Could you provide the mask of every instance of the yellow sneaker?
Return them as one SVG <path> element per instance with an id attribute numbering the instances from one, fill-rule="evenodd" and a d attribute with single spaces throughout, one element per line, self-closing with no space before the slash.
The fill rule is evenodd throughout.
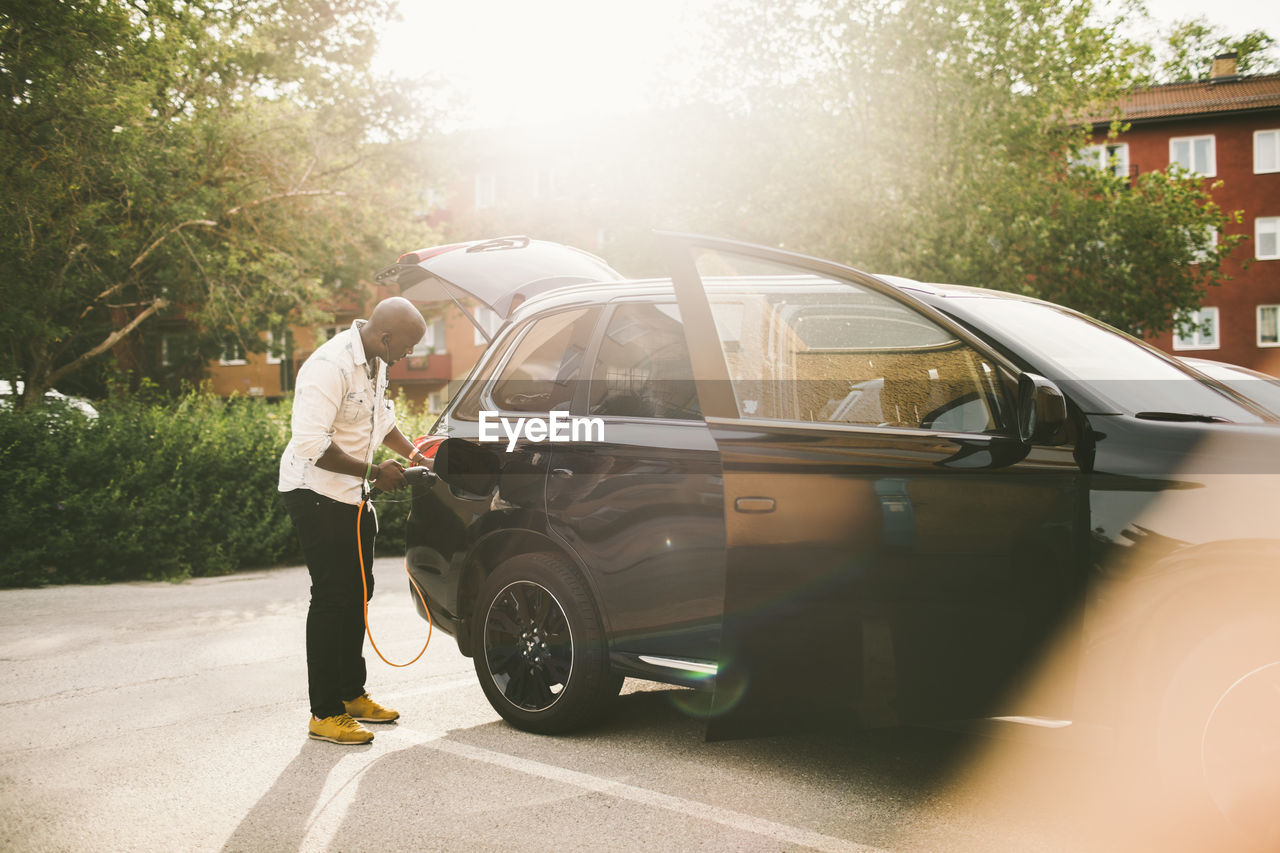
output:
<path id="1" fill-rule="evenodd" d="M 384 707 L 372 700 L 367 692 L 352 700 L 343 702 L 349 717 L 361 722 L 378 723 L 388 723 L 396 720 L 400 716 L 399 712 Z"/>
<path id="2" fill-rule="evenodd" d="M 311 716 L 309 727 L 309 738 L 322 740 L 338 744 L 351 745 L 367 744 L 374 739 L 374 734 L 362 726 L 350 715 L 345 713 L 320 719 Z"/>

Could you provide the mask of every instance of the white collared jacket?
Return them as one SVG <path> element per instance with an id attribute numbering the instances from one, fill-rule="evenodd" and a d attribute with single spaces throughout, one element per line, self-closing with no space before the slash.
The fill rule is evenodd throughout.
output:
<path id="1" fill-rule="evenodd" d="M 291 438 L 281 457 L 278 489 L 282 492 L 306 488 L 343 503 L 359 504 L 363 491 L 363 478 L 329 471 L 316 467 L 315 463 L 331 444 L 369 466 L 375 449 L 396 424 L 394 404 L 386 398 L 386 363 L 375 358 L 376 370 L 373 380 L 368 377 L 366 356 L 358 330 L 367 321 L 355 320 L 349 329 L 339 333 L 315 350 L 298 371 L 291 420 Z"/>

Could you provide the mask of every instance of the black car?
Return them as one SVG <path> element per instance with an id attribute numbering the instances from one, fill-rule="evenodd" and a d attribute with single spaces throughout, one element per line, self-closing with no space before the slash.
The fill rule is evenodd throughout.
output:
<path id="1" fill-rule="evenodd" d="M 1249 397 L 1123 333 L 1066 308 L 1005 293 L 869 275 L 841 265 L 729 241 L 663 234 L 670 279 L 625 280 L 596 257 L 553 244 L 516 237 L 409 253 L 378 276 L 414 299 L 475 297 L 506 320 L 432 432 L 437 483 L 414 491 L 407 566 L 425 593 L 433 622 L 456 637 L 496 711 L 518 728 L 546 733 L 573 730 L 600 716 L 627 677 L 705 688 L 711 737 L 730 736 L 825 711 L 868 726 L 1010 714 L 1104 722 L 1198 787 L 1218 768 L 1251 765 L 1272 803 L 1279 799 L 1275 753 L 1280 741 L 1280 490 L 1277 416 Z M 1244 775 L 1216 771 L 1214 796 L 1221 802 Z"/>

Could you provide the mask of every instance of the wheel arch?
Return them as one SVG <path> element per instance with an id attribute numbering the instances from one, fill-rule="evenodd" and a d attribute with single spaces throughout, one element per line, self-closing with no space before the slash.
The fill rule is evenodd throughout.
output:
<path id="1" fill-rule="evenodd" d="M 564 559 L 583 580 L 590 592 L 600 618 L 605 618 L 595 586 L 576 555 L 544 533 L 526 528 L 510 528 L 492 532 L 479 541 L 469 554 L 459 586 L 458 597 L 459 628 L 457 638 L 459 649 L 467 657 L 472 657 L 472 614 L 478 594 L 488 576 L 503 562 L 519 554 L 534 553 L 548 553 Z"/>

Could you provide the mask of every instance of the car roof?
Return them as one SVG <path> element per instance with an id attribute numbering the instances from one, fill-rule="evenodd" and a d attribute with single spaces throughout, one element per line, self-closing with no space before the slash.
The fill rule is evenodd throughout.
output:
<path id="1" fill-rule="evenodd" d="M 543 311 L 604 304 L 621 299 L 674 298 L 673 284 L 670 278 L 644 278 L 567 285 L 532 297 L 515 311 L 510 318 L 513 323 Z M 922 282 L 900 276 L 879 275 L 875 277 L 898 289 L 909 292 L 913 295 L 934 297 L 926 301 L 932 302 L 936 299 L 985 298 L 1024 300 L 1034 302 L 1043 301 L 1013 293 L 971 286 Z M 710 288 L 727 290 L 743 287 L 744 280 L 760 285 L 789 278 L 782 276 L 745 276 L 730 278 L 710 278 L 706 283 Z"/>

